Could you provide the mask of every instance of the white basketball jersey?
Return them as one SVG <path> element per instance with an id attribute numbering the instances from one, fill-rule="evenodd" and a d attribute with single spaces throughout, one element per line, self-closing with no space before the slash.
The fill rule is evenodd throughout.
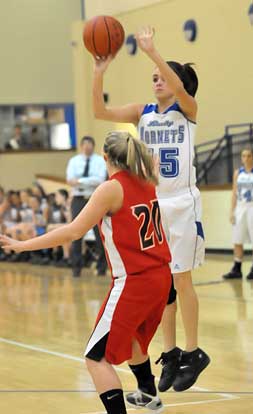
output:
<path id="1" fill-rule="evenodd" d="M 253 201 L 253 169 L 249 172 L 245 171 L 245 167 L 241 167 L 239 170 L 237 181 L 237 200 L 240 202 L 246 203 L 251 202 Z"/>
<path id="2" fill-rule="evenodd" d="M 195 167 L 193 166 L 194 152 L 194 143 L 196 124 L 185 117 L 177 103 L 175 103 L 162 113 L 158 113 L 158 104 L 147 104 L 144 109 L 139 122 L 138 127 L 139 137 L 150 149 L 154 155 L 158 155 L 160 162 L 159 170 L 160 174 L 157 192 L 159 198 L 167 198 L 168 195 L 184 193 L 195 187 L 196 181 Z"/>

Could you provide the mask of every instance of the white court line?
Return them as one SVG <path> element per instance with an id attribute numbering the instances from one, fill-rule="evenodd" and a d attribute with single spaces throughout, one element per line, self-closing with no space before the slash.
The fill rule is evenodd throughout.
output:
<path id="1" fill-rule="evenodd" d="M 240 398 L 237 396 L 232 396 L 232 394 L 230 398 L 224 398 L 208 400 L 193 401 L 189 402 L 179 403 L 167 404 L 163 404 L 164 409 L 165 408 L 170 407 L 184 406 L 193 405 L 199 405 L 208 403 L 212 403 L 229 401 Z M 104 411 L 102 412 L 85 412 L 79 414 L 106 414 Z M 127 408 L 127 411 L 136 411 L 136 409 L 132 408 Z"/>
<path id="2" fill-rule="evenodd" d="M 44 348 L 39 347 L 32 345 L 30 345 L 15 341 L 6 339 L 0 337 L 0 343 L 5 343 L 11 345 L 17 346 L 22 348 L 27 349 L 62 358 L 79 362 L 84 362 L 84 358 L 76 357 L 71 355 L 53 351 L 48 350 Z M 208 403 L 213 403 L 223 401 L 227 401 L 235 399 L 239 399 L 241 397 L 230 394 L 222 393 L 216 393 L 214 394 L 224 397 L 219 399 L 206 400 L 194 401 L 181 403 L 167 404 L 163 407 L 171 407 L 189 405 L 198 405 Z M 129 374 L 132 373 L 128 370 L 123 368 L 114 367 L 117 371 Z M 210 391 L 209 389 L 197 387 L 191 387 L 197 391 Z M 93 412 L 91 413 L 82 413 L 85 414 L 104 414 L 104 412 Z M 135 410 L 134 408 L 129 410 Z"/>
<path id="3" fill-rule="evenodd" d="M 213 400 L 215 399 L 210 400 L 206 400 L 191 402 L 178 403 L 170 404 L 163 404 L 163 406 L 164 408 L 171 407 L 194 405 L 200 405 L 202 404 L 228 401 L 230 401 L 234 399 L 238 399 L 239 397 L 230 395 L 232 396 L 229 398 L 224 398 Z M 102 412 L 83 412 L 79 414 L 106 414 L 104 411 Z M 131 408 L 127 408 L 127 411 L 137 411 L 137 409 Z M 228 393 L 227 395 L 229 395 Z"/>

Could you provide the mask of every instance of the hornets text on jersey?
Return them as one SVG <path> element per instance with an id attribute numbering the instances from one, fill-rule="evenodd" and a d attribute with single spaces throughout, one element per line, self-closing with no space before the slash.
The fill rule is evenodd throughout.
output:
<path id="1" fill-rule="evenodd" d="M 159 185 L 157 189 L 158 198 L 167 198 L 169 193 L 170 195 L 184 193 L 195 187 L 196 181 L 195 167 L 193 166 L 194 152 L 194 141 L 196 124 L 185 117 L 177 102 L 164 111 L 163 113 L 158 113 L 158 104 L 147 104 L 144 109 L 138 125 L 138 130 L 140 138 L 148 147 L 154 156 L 159 156 L 160 164 L 160 170 Z"/>

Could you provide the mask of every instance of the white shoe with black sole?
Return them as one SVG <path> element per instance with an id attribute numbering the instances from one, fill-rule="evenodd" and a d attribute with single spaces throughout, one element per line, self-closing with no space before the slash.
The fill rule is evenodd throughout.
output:
<path id="1" fill-rule="evenodd" d="M 132 393 L 128 393 L 126 396 L 126 400 L 129 406 L 136 408 L 136 409 L 143 408 L 150 410 L 150 412 L 160 414 L 163 410 L 163 405 L 161 399 L 157 396 L 153 396 L 143 392 L 142 391 L 138 389 L 136 392 Z"/>

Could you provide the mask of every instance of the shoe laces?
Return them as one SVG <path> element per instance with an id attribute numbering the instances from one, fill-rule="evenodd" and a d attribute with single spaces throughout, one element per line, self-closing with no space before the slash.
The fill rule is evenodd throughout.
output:
<path id="1" fill-rule="evenodd" d="M 161 365 L 165 365 L 168 361 L 168 357 L 167 357 L 166 353 L 162 353 L 158 359 L 159 360 L 155 361 L 155 363 L 156 365 L 160 363 L 161 361 Z"/>
<path id="2" fill-rule="evenodd" d="M 132 394 L 137 404 L 138 403 L 147 404 L 151 402 L 152 401 L 152 397 L 138 389 Z"/>
<path id="3" fill-rule="evenodd" d="M 182 352 L 178 353 L 174 353 L 169 356 L 168 357 L 168 353 L 164 353 L 164 351 L 156 362 L 155 360 L 155 363 L 156 365 L 160 363 L 161 361 L 161 365 L 164 366 L 175 361 L 176 360 L 180 361 L 182 356 Z"/>

